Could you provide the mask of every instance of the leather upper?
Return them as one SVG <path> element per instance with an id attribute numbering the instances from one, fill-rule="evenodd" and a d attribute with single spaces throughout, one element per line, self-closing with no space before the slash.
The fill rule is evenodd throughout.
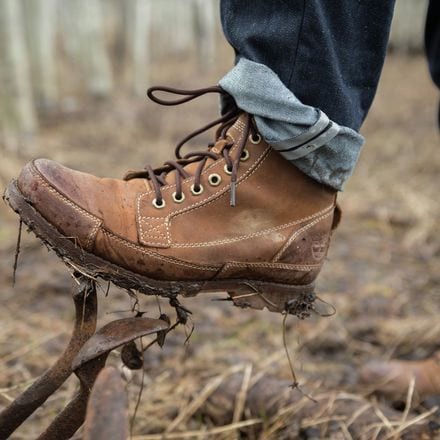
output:
<path id="1" fill-rule="evenodd" d="M 253 277 L 287 283 L 309 283 L 316 277 L 328 249 L 335 207 L 335 192 L 309 178 L 284 159 L 262 140 L 257 143 L 249 137 L 246 142 L 246 152 L 238 167 L 235 208 L 230 206 L 230 177 L 224 159 L 209 159 L 201 174 L 202 193 L 197 195 L 192 193 L 194 163 L 185 166 L 190 176 L 182 181 L 183 202 L 173 201 L 173 194 L 176 190 L 175 170 L 167 175 L 167 185 L 160 187 L 165 206 L 160 208 L 153 205 L 155 191 L 148 179 L 138 178 L 129 180 L 102 178 L 70 169 L 46 159 L 38 159 L 28 164 L 22 171 L 18 180 L 20 190 L 43 216 L 63 234 L 86 250 L 133 271 L 158 279 L 177 280 L 207 280 L 219 278 Z M 241 116 L 228 131 L 228 137 L 235 145 L 229 150 L 232 158 L 236 152 L 237 144 L 246 134 Z M 221 151 L 225 142 L 220 141 L 214 146 L 213 151 Z"/>

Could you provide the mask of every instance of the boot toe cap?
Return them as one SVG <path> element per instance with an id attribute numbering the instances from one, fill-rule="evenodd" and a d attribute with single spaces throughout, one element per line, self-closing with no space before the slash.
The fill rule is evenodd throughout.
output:
<path id="1" fill-rule="evenodd" d="M 17 181 L 18 188 L 27 201 L 53 226 L 65 236 L 76 243 L 81 247 L 88 250 L 92 249 L 94 238 L 101 224 L 101 220 L 79 206 L 76 202 L 75 198 L 71 196 L 74 185 L 67 169 L 55 162 L 44 159 L 37 159 L 27 164 L 22 170 Z"/>

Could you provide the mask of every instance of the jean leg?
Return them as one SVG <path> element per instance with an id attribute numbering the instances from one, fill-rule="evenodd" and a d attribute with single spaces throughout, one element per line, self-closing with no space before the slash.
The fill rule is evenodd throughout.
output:
<path id="1" fill-rule="evenodd" d="M 328 0 L 282 0 L 274 2 L 263 0 L 221 0 L 222 23 L 225 35 L 235 50 L 237 64 L 220 82 L 221 86 L 233 96 L 239 107 L 254 115 L 259 129 L 272 146 L 304 172 L 324 184 L 340 189 L 351 173 L 357 160 L 363 137 L 356 133 L 370 108 L 376 89 L 386 50 L 394 0 L 340 0 L 336 2 Z M 328 120 L 328 125 L 323 129 L 323 122 Z"/>
<path id="2" fill-rule="evenodd" d="M 279 0 L 275 1 L 259 0 L 221 0 L 222 25 L 226 37 L 235 50 L 238 58 L 242 57 L 267 66 L 276 73 L 286 87 L 292 91 L 299 100 L 308 105 L 319 108 L 339 124 L 358 130 L 370 107 L 376 90 L 386 51 L 394 4 L 394 0 Z"/>
<path id="3" fill-rule="evenodd" d="M 430 0 L 426 22 L 425 33 L 425 45 L 429 68 L 432 78 L 437 87 L 440 88 L 440 5 L 438 0 Z M 438 119 L 439 129 L 440 127 L 440 105 L 439 108 Z"/>

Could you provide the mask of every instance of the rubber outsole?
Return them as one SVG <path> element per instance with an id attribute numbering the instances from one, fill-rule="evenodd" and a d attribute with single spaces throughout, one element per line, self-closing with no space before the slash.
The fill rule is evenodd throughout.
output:
<path id="1" fill-rule="evenodd" d="M 227 292 L 234 305 L 241 307 L 248 307 L 260 310 L 266 308 L 271 311 L 280 313 L 287 312 L 303 318 L 309 315 L 315 296 L 313 283 L 299 286 L 248 279 L 213 280 L 209 281 L 166 281 L 153 279 L 131 271 L 99 257 L 82 249 L 71 239 L 62 234 L 38 212 L 20 191 L 15 179 L 8 184 L 3 198 L 33 233 L 51 249 L 69 266 L 93 278 L 99 278 L 109 281 L 122 288 L 133 290 L 149 295 L 158 295 L 169 298 L 174 298 L 178 295 L 187 296 L 194 296 L 199 293 L 216 291 Z"/>

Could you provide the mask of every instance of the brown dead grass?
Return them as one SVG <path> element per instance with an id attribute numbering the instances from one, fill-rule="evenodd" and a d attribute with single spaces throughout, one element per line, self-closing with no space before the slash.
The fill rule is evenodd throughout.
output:
<path id="1" fill-rule="evenodd" d="M 359 166 L 341 198 L 345 219 L 335 236 L 328 262 L 320 279 L 320 296 L 336 306 L 338 313 L 332 318 L 315 318 L 302 322 L 288 320 L 288 334 L 299 378 L 305 391 L 319 398 L 363 399 L 374 387 L 366 390 L 357 383 L 357 368 L 372 358 L 386 359 L 396 356 L 411 358 L 426 357 L 439 348 L 440 278 L 439 206 L 438 197 L 440 160 L 435 115 L 438 94 L 430 83 L 423 58 L 392 58 L 388 60 L 376 102 L 363 131 L 367 141 Z M 211 301 L 211 294 L 197 299 L 187 299 L 183 303 L 192 310 L 196 329 L 188 346 L 183 345 L 186 335 L 182 328 L 170 335 L 163 349 L 153 348 L 146 355 L 146 384 L 134 430 L 137 439 L 182 438 L 237 438 L 241 423 L 259 423 L 248 416 L 242 401 L 248 387 L 266 374 L 289 379 L 289 372 L 281 337 L 281 317 L 267 312 L 242 311 L 227 304 Z M 73 114 L 61 114 L 55 119 L 45 121 L 38 142 L 18 156 L 7 153 L 0 163 L 0 178 L 3 186 L 30 157 L 48 156 L 71 166 L 102 175 L 120 176 L 127 168 L 137 168 L 147 162 L 157 163 L 171 154 L 171 145 L 187 131 L 197 127 L 216 114 L 216 107 L 208 98 L 185 109 L 158 109 L 143 101 L 129 98 L 121 93 L 113 102 L 88 104 Z M 68 338 L 73 311 L 69 294 L 72 284 L 64 266 L 32 237 L 25 238 L 16 288 L 11 287 L 11 268 L 17 221 L 15 216 L 2 206 L 0 229 L 1 324 L 0 345 L 0 405 L 4 405 L 53 362 Z M 198 410 L 227 377 L 237 371 L 246 372 L 242 386 L 234 400 L 235 414 L 224 426 L 217 426 L 200 416 Z M 389 420 L 378 409 L 369 438 L 380 432 L 387 438 L 400 438 L 412 423 L 426 424 L 431 419 L 440 423 L 440 415 L 431 403 L 411 399 L 399 422 Z M 296 420 L 305 438 L 333 438 L 350 438 L 349 422 L 360 414 L 348 410 L 346 417 L 332 416 L 332 405 L 325 410 Z M 77 384 L 72 379 L 16 434 L 17 439 L 33 439 L 41 428 L 73 395 Z M 221 67 L 199 77 L 187 64 L 177 66 L 170 64 L 154 72 L 154 79 L 189 87 L 213 83 L 221 75 Z M 101 322 L 127 315 L 131 305 L 127 295 L 112 288 L 108 299 L 101 295 Z M 284 424 L 300 414 L 299 407 L 289 406 L 264 423 L 261 438 L 278 438 Z M 140 372 L 134 372 L 126 385 L 134 406 L 140 380 Z M 155 299 L 140 298 L 142 310 L 152 317 L 159 316 Z M 109 362 L 120 366 L 117 354 L 111 356 Z M 393 401 L 381 399 L 390 408 Z M 172 433 L 172 437 L 161 437 L 164 432 Z M 175 80 L 177 68 L 183 73 Z M 367 405 L 377 405 L 371 397 Z"/>

